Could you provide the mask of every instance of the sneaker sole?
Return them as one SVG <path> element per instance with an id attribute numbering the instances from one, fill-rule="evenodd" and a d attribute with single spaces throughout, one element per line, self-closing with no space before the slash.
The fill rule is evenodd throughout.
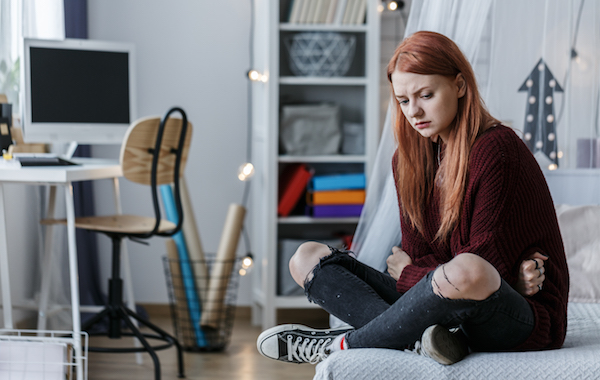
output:
<path id="1" fill-rule="evenodd" d="M 445 365 L 451 365 L 463 359 L 468 353 L 468 348 L 452 333 L 447 329 L 440 325 L 432 325 L 424 331 L 421 342 L 427 355 L 439 363 Z"/>

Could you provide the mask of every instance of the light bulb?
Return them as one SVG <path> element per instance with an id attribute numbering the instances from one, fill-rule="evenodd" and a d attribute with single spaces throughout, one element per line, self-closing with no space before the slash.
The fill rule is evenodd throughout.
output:
<path id="1" fill-rule="evenodd" d="M 380 3 L 377 8 L 379 13 L 382 13 L 385 9 L 385 5 L 384 7 L 383 3 Z"/>
<path id="2" fill-rule="evenodd" d="M 244 258 L 243 256 L 241 263 L 241 267 L 238 272 L 240 276 L 244 276 L 250 272 L 252 268 L 254 263 L 253 261 L 253 257 L 251 253 L 248 253 Z"/>
<path id="3" fill-rule="evenodd" d="M 252 163 L 246 163 L 242 165 L 241 165 L 238 170 L 238 178 L 240 181 L 244 181 L 248 180 L 254 175 L 255 171 L 254 167 Z"/>
<path id="4" fill-rule="evenodd" d="M 255 81 L 257 82 L 259 81 L 265 83 L 268 81 L 268 74 L 264 74 L 259 72 L 259 71 L 253 69 L 249 71 L 248 72 L 248 76 L 251 81 Z"/>
<path id="5" fill-rule="evenodd" d="M 246 269 L 252 266 L 253 264 L 253 259 L 249 256 L 247 256 L 242 259 L 242 268 L 245 269 Z"/>
<path id="6" fill-rule="evenodd" d="M 250 70 L 248 73 L 249 80 L 256 81 L 260 80 L 261 74 L 256 70 Z"/>
<path id="7" fill-rule="evenodd" d="M 388 4 L 388 8 L 390 11 L 394 11 L 398 9 L 398 3 L 395 1 L 390 1 Z"/>
<path id="8" fill-rule="evenodd" d="M 587 59 L 583 58 L 579 55 L 575 58 L 575 61 L 578 65 L 580 70 L 582 71 L 586 71 L 588 68 L 589 64 Z"/>
<path id="9" fill-rule="evenodd" d="M 550 164 L 548 168 L 550 170 L 556 170 L 558 166 L 555 164 Z"/>

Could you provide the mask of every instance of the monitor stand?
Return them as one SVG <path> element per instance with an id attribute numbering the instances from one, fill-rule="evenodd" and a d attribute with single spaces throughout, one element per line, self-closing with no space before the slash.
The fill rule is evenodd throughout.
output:
<path id="1" fill-rule="evenodd" d="M 71 141 L 68 145 L 66 149 L 66 152 L 62 156 L 67 159 L 71 159 L 73 156 L 78 146 L 78 143 L 74 141 Z"/>

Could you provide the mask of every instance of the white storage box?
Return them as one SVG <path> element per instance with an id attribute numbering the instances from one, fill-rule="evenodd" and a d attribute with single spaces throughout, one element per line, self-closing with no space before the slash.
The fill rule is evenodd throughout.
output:
<path id="1" fill-rule="evenodd" d="M 0 379 L 7 380 L 57 380 L 74 379 L 73 375 L 76 364 L 73 346 L 73 332 L 25 330 L 0 330 Z M 87 334 L 83 333 L 81 343 L 86 350 L 83 355 L 81 362 L 83 366 L 83 378 L 87 380 Z"/>

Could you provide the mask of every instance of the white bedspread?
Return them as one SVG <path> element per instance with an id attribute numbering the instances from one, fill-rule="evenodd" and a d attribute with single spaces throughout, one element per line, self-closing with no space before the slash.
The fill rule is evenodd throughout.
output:
<path id="1" fill-rule="evenodd" d="M 600 304 L 584 303 L 570 303 L 568 307 L 568 326 L 566 339 L 563 348 L 556 350 L 529 352 L 491 353 L 475 353 L 468 356 L 462 361 L 450 366 L 443 366 L 429 359 L 413 353 L 387 349 L 358 349 L 335 353 L 316 366 L 315 380 L 410 379 L 471 379 L 475 380 L 490 379 L 504 379 L 508 380 L 521 379 L 600 379 Z"/>

